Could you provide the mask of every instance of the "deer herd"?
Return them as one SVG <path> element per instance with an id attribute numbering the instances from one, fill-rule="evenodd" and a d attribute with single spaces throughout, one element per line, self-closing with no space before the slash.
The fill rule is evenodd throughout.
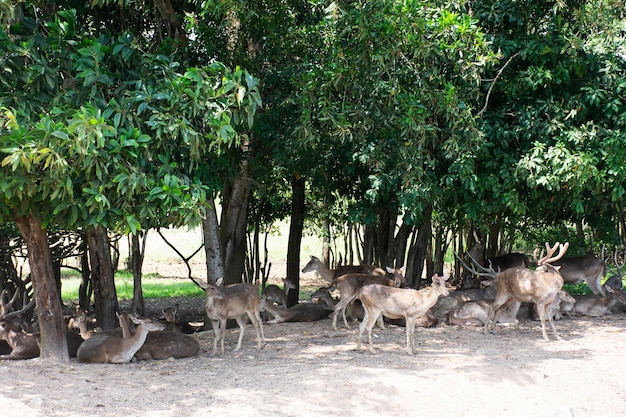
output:
<path id="1" fill-rule="evenodd" d="M 337 321 L 341 314 L 345 328 L 350 328 L 349 320 L 361 320 L 356 345 L 360 352 L 363 334 L 367 333 L 369 351 L 373 353 L 372 331 L 375 325 L 385 330 L 385 322 L 406 327 L 406 352 L 415 353 L 415 328 L 437 326 L 442 318 L 449 325 L 479 325 L 484 327 L 484 333 L 495 332 L 498 324 L 517 324 L 521 306 L 527 306 L 529 318 L 541 322 L 543 338 L 548 340 L 546 320 L 555 338 L 561 340 L 554 322 L 566 316 L 583 315 L 597 317 L 626 308 L 626 298 L 622 288 L 622 267 L 615 252 L 616 273 L 601 283 L 606 273 L 606 259 L 593 256 L 564 257 L 570 244 L 546 244 L 546 253 L 534 254 L 532 264 L 526 255 L 519 252 L 485 260 L 480 247 L 465 252 L 470 262 L 457 255 L 465 270 L 481 280 L 483 287 L 476 289 L 451 289 L 446 278 L 436 275 L 432 276 L 432 284 L 419 290 L 407 287 L 404 277 L 405 269 L 383 269 L 370 265 L 342 266 L 331 269 L 313 255 L 302 273 L 315 272 L 328 284 L 311 294 L 311 302 L 303 302 L 287 308 L 287 294 L 296 287 L 293 283 L 283 279 L 283 288 L 273 285 L 265 286 L 261 292 L 258 286 L 244 283 L 222 286 L 220 280 L 206 285 L 206 316 L 213 329 L 213 354 L 224 354 L 224 341 L 228 320 L 234 319 L 239 327 L 239 335 L 235 350 L 241 349 L 247 322 L 251 322 L 256 331 L 257 349 L 266 345 L 263 323 L 308 322 L 332 317 L 332 328 L 337 331 Z M 198 340 L 193 334 L 197 329 L 176 319 L 176 305 L 163 311 L 165 317 L 160 320 L 136 317 L 127 313 L 118 314 L 120 328 L 96 332 L 89 329 L 86 311 L 77 309 L 67 328 L 68 354 L 83 363 L 127 363 L 133 361 L 193 357 L 201 351 Z M 10 298 L 6 290 L 1 293 L 0 319 L 0 359 L 29 359 L 39 356 L 40 336 L 32 322 L 23 318 L 35 304 L 24 299 L 22 308 L 15 307 L 17 293 Z M 573 296 L 563 289 L 563 284 L 585 282 L 593 294 Z M 76 327 L 80 332 L 71 331 L 68 327 Z"/>

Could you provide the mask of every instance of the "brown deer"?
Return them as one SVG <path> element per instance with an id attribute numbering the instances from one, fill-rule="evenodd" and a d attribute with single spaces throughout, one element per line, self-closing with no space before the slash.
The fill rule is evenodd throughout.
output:
<path id="1" fill-rule="evenodd" d="M 39 332 L 27 332 L 18 318 L 26 313 L 34 306 L 35 302 L 34 298 L 21 309 L 16 311 L 9 312 L 16 298 L 15 294 L 9 304 L 3 302 L 2 309 L 3 313 L 0 317 L 0 332 L 11 352 L 0 355 L 0 359 L 19 360 L 39 357 L 40 353 L 39 345 L 41 341 L 41 336 Z M 68 353 L 70 357 L 76 357 L 77 351 L 82 342 L 82 340 L 78 334 L 71 332 L 66 332 Z"/>
<path id="2" fill-rule="evenodd" d="M 382 316 L 394 319 L 404 318 L 406 323 L 407 351 L 410 355 L 415 352 L 414 335 L 416 321 L 426 314 L 429 309 L 435 304 L 440 295 L 448 296 L 449 292 L 446 287 L 446 278 L 434 275 L 432 279 L 432 285 L 424 289 L 419 290 L 402 288 L 397 288 L 384 285 L 374 284 L 364 286 L 351 296 L 351 301 L 358 299 L 362 302 L 365 312 L 365 317 L 361 323 L 357 343 L 357 350 L 360 350 L 362 334 L 367 330 L 370 353 L 374 353 L 371 333 L 372 329 Z"/>
<path id="3" fill-rule="evenodd" d="M 123 364 L 131 361 L 137 351 L 141 348 L 145 341 L 149 332 L 163 330 L 165 325 L 156 321 L 138 318 L 134 316 L 130 316 L 130 320 L 137 325 L 136 333 L 130 337 L 124 338 L 116 336 L 103 334 L 102 336 L 92 337 L 84 341 L 78 350 L 77 357 L 80 362 L 89 363 L 102 363 Z"/>
<path id="4" fill-rule="evenodd" d="M 622 269 L 624 266 L 624 261 L 619 262 L 617 249 L 614 253 L 614 263 L 615 269 L 611 268 L 609 272 L 612 273 L 611 274 L 604 284 L 605 287 L 610 287 L 613 289 L 623 290 L 623 276 Z"/>
<path id="5" fill-rule="evenodd" d="M 0 355 L 0 359 L 18 360 L 36 358 L 40 355 L 39 343 L 40 333 L 28 333 L 24 331 L 22 327 L 18 324 L 9 320 L 0 320 L 0 332 L 11 349 L 11 353 Z"/>
<path id="6" fill-rule="evenodd" d="M 339 266 L 335 269 L 331 269 L 324 264 L 320 259 L 312 255 L 310 261 L 302 268 L 302 273 L 317 272 L 321 278 L 330 283 L 333 283 L 335 279 L 343 275 L 350 274 L 359 274 L 378 275 L 385 276 L 386 272 L 381 268 L 376 267 L 372 265 L 349 265 Z"/>
<path id="7" fill-rule="evenodd" d="M 529 259 L 528 256 L 522 253 L 514 252 L 488 258 L 484 256 L 485 249 L 483 243 L 477 242 L 474 246 L 467 251 L 467 253 L 472 259 L 483 267 L 487 267 L 491 265 L 495 271 L 503 271 L 510 268 L 517 267 L 528 267 L 529 263 Z"/>
<path id="8" fill-rule="evenodd" d="M 495 332 L 496 316 L 499 310 L 516 301 L 536 304 L 538 314 L 541 321 L 544 340 L 548 340 L 545 324 L 546 317 L 557 340 L 561 340 L 556 330 L 553 319 L 548 313 L 548 308 L 557 296 L 563 285 L 563 278 L 559 272 L 559 267 L 553 266 L 551 263 L 561 258 L 567 250 L 569 243 L 561 244 L 557 242 L 551 249 L 546 242 L 547 255 L 537 261 L 537 269 L 533 270 L 518 267 L 505 270 L 498 274 L 496 279 L 497 295 L 489 311 L 488 318 L 484 328 L 485 334 L 491 327 L 491 331 Z M 559 251 L 557 255 L 553 256 L 558 247 Z"/>
<path id="9" fill-rule="evenodd" d="M 195 356 L 199 352 L 200 348 L 198 341 L 193 337 L 178 331 L 161 330 L 163 331 L 153 331 L 148 334 L 143 344 L 134 355 L 135 359 L 140 360 L 152 360 L 177 359 Z M 137 330 L 131 328 L 129 313 L 125 312 L 118 315 L 118 320 L 125 339 L 131 337 Z"/>
<path id="10" fill-rule="evenodd" d="M 494 300 L 475 300 L 461 302 L 457 307 L 448 312 L 446 319 L 447 324 L 452 325 L 483 325 L 487 322 L 489 310 Z M 516 317 L 521 305 L 521 302 L 514 302 L 505 308 L 499 311 L 496 317 L 496 322 L 502 324 L 517 324 L 518 321 Z"/>
<path id="11" fill-rule="evenodd" d="M 592 254 L 587 254 L 582 256 L 568 257 L 553 262 L 553 266 L 560 267 L 559 272 L 566 284 L 575 284 L 581 282 L 586 282 L 589 287 L 594 294 L 606 295 L 604 288 L 601 284 L 601 280 L 604 276 L 606 271 L 606 264 L 604 260 Z"/>
<path id="12" fill-rule="evenodd" d="M 552 303 L 548 307 L 548 315 L 552 317 L 555 320 L 559 320 L 563 318 L 563 314 L 566 314 L 571 317 L 576 301 L 567 291 L 561 289 Z M 536 321 L 539 320 L 539 315 L 535 304 L 529 304 L 529 315 L 531 319 Z"/>
<path id="13" fill-rule="evenodd" d="M 385 276 L 362 274 L 347 274 L 339 277 L 333 281 L 333 285 L 340 292 L 340 301 L 336 304 L 333 315 L 333 329 L 337 331 L 337 318 L 340 312 L 342 313 L 345 327 L 350 329 L 346 316 L 346 308 L 353 300 L 352 296 L 362 287 L 367 285 L 376 284 L 395 287 L 399 287 L 404 280 L 404 275 L 405 267 L 398 269 L 388 268 L 388 272 L 393 273 L 393 279 L 390 279 Z M 381 316 L 380 326 L 384 328 Z"/>
<path id="14" fill-rule="evenodd" d="M 582 315 L 594 317 L 599 317 L 611 312 L 614 306 L 620 303 L 622 304 L 626 304 L 626 298 L 622 290 L 613 288 L 605 285 L 604 288 L 607 295 L 604 297 L 594 294 L 573 296 L 576 302 L 573 308 L 573 314 L 578 315 Z"/>
<path id="15" fill-rule="evenodd" d="M 287 299 L 289 291 L 296 288 L 293 283 L 283 278 L 283 289 L 273 284 L 267 285 L 263 290 L 263 295 L 267 296 L 267 301 L 271 303 L 275 303 L 287 309 Z"/>
<path id="16" fill-rule="evenodd" d="M 221 343 L 220 353 L 224 355 L 224 338 L 228 319 L 235 319 L 240 329 L 239 337 L 237 345 L 234 351 L 240 350 L 245 328 L 245 324 L 243 318 L 246 313 L 256 329 L 257 337 L 257 348 L 261 348 L 265 343 L 262 322 L 259 311 L 259 291 L 258 287 L 250 284 L 242 283 L 221 286 L 222 279 L 221 278 L 214 284 L 207 284 L 206 291 L 206 308 L 207 316 L 210 320 L 215 335 L 214 340 L 213 354 L 216 354 L 218 341 Z"/>
<path id="17" fill-rule="evenodd" d="M 87 319 L 87 314 L 83 308 L 77 306 L 75 312 L 73 326 L 79 329 L 80 337 L 84 340 L 88 339 L 95 336 L 112 336 L 123 337 L 122 330 L 119 326 L 109 330 L 96 332 L 88 330 Z M 119 320 L 119 314 L 118 317 Z"/>
<path id="18" fill-rule="evenodd" d="M 166 325 L 166 331 L 181 332 L 185 334 L 192 334 L 196 332 L 196 328 L 195 328 L 188 322 L 176 319 L 178 318 L 176 316 L 179 306 L 178 302 L 172 306 L 162 310 L 162 315 L 158 320 Z"/>
<path id="19" fill-rule="evenodd" d="M 267 296 L 263 296 L 260 301 L 259 308 L 262 311 L 267 311 L 275 318 L 265 323 L 274 324 L 288 322 L 307 322 L 316 321 L 328 318 L 334 309 L 325 303 L 310 302 L 306 303 L 300 303 L 286 309 L 275 305 L 267 300 Z"/>

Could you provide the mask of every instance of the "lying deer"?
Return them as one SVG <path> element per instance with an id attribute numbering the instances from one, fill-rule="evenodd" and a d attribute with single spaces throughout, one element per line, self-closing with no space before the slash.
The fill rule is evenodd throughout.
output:
<path id="1" fill-rule="evenodd" d="M 239 339 L 236 347 L 234 351 L 240 350 L 245 328 L 243 317 L 246 313 L 255 327 L 257 335 L 257 348 L 261 348 L 265 343 L 262 322 L 259 311 L 259 291 L 258 287 L 244 283 L 233 284 L 226 286 L 221 286 L 222 279 L 221 278 L 214 284 L 207 284 L 206 291 L 206 308 L 207 316 L 210 320 L 215 335 L 214 340 L 213 354 L 216 354 L 218 341 L 221 343 L 220 353 L 224 355 L 224 339 L 227 321 L 229 319 L 235 319 L 240 329 Z"/>
<path id="2" fill-rule="evenodd" d="M 625 304 L 626 302 L 626 298 L 622 290 L 616 289 L 605 285 L 604 289 L 607 296 L 605 297 L 593 294 L 574 296 L 576 302 L 573 308 L 573 314 L 578 315 L 582 315 L 594 317 L 599 317 L 611 312 L 614 306 L 620 303 Z"/>
<path id="3" fill-rule="evenodd" d="M 312 255 L 310 260 L 302 270 L 302 273 L 317 272 L 321 278 L 330 283 L 333 283 L 335 279 L 343 275 L 350 274 L 359 274 L 378 275 L 385 276 L 386 274 L 385 270 L 371 265 L 351 265 L 339 266 L 335 269 L 331 269 L 324 264 L 320 259 Z"/>
<path id="4" fill-rule="evenodd" d="M 333 308 L 324 303 L 311 302 L 307 303 L 300 303 L 286 309 L 279 307 L 268 301 L 266 296 L 262 296 L 259 306 L 259 310 L 266 311 L 272 315 L 275 318 L 266 322 L 272 324 L 288 322 L 307 322 L 316 321 L 328 318 L 333 310 Z"/>
<path id="5" fill-rule="evenodd" d="M 487 322 L 489 310 L 494 300 L 475 300 L 461 302 L 460 305 L 450 311 L 447 315 L 446 322 L 450 325 L 483 325 Z M 514 302 L 505 308 L 499 311 L 496 317 L 496 322 L 502 324 L 517 324 L 518 321 L 516 317 L 521 305 L 521 302 Z"/>
<path id="6" fill-rule="evenodd" d="M 511 302 L 516 301 L 536 304 L 538 314 L 541 321 L 544 340 L 548 340 L 545 323 L 547 317 L 557 341 L 561 339 L 556 330 L 553 319 L 549 314 L 548 309 L 559 293 L 563 285 L 563 278 L 559 272 L 559 267 L 550 264 L 561 258 L 567 250 L 569 244 L 561 244 L 557 242 L 551 249 L 546 242 L 547 255 L 537 261 L 537 270 L 532 270 L 519 267 L 508 269 L 498 274 L 491 268 L 492 272 L 497 275 L 496 283 L 497 291 L 496 298 L 490 308 L 487 321 L 484 330 L 485 334 L 490 329 L 495 333 L 496 315 Z M 557 255 L 553 257 L 558 245 L 559 251 Z"/>
<path id="7" fill-rule="evenodd" d="M 406 322 L 407 352 L 412 355 L 415 351 L 414 340 L 414 333 L 416 321 L 423 316 L 436 302 L 440 295 L 448 296 L 449 292 L 446 287 L 446 278 L 434 275 L 432 279 L 433 283 L 430 287 L 420 290 L 397 288 L 379 284 L 367 285 L 359 289 L 356 293 L 352 295 L 350 301 L 357 299 L 361 301 L 365 310 L 365 317 L 361 324 L 357 341 L 357 350 L 360 350 L 362 334 L 367 330 L 370 352 L 374 354 L 371 332 L 375 324 L 380 319 L 381 315 L 393 319 L 404 318 Z"/>
<path id="8" fill-rule="evenodd" d="M 185 321 L 178 320 L 176 316 L 179 306 L 178 302 L 172 306 L 162 310 L 162 317 L 159 318 L 159 320 L 166 325 L 166 330 L 168 331 L 181 332 L 187 334 L 192 334 L 196 332 L 196 329 L 189 323 Z"/>
<path id="9" fill-rule="evenodd" d="M 404 280 L 404 274 L 406 266 L 400 269 L 396 269 L 388 268 L 388 272 L 393 273 L 393 279 L 390 279 L 385 276 L 361 274 L 349 274 L 341 276 L 333 281 L 333 285 L 340 292 L 340 301 L 336 304 L 333 315 L 333 329 L 337 331 L 337 318 L 340 312 L 342 313 L 345 327 L 350 329 L 346 316 L 346 308 L 354 299 L 352 296 L 361 288 L 367 285 L 376 284 L 394 287 L 399 287 Z M 384 328 L 381 316 L 380 326 Z"/>
<path id="10" fill-rule="evenodd" d="M 134 355 L 135 359 L 140 360 L 152 360 L 177 359 L 195 356 L 199 352 L 200 348 L 198 341 L 193 337 L 178 331 L 169 331 L 165 329 L 161 331 L 153 331 L 149 332 L 142 346 L 138 349 Z M 123 333 L 123 339 L 131 338 L 137 330 L 131 329 L 129 314 L 125 312 L 118 315 L 118 320 Z"/>
<path id="11" fill-rule="evenodd" d="M 15 298 L 15 295 L 9 305 L 3 303 L 2 310 L 4 312 L 0 318 L 0 333 L 10 349 L 10 353 L 5 353 L 0 355 L 0 359 L 18 360 L 29 359 L 39 357 L 40 353 L 39 345 L 41 341 L 41 336 L 39 332 L 27 332 L 18 318 L 29 311 L 35 304 L 34 298 L 21 309 L 13 312 L 8 312 Z M 75 357 L 82 340 L 76 333 L 66 332 L 66 339 L 69 357 Z"/>
<path id="12" fill-rule="evenodd" d="M 297 287 L 291 282 L 283 278 L 283 289 L 273 284 L 267 285 L 263 290 L 263 295 L 267 296 L 267 301 L 271 303 L 276 303 L 282 307 L 287 308 L 287 299 L 289 291 Z"/>
<path id="13" fill-rule="evenodd" d="M 165 325 L 156 321 L 130 316 L 130 320 L 137 325 L 135 334 L 130 337 L 124 338 L 111 335 L 104 335 L 96 337 L 91 337 L 83 342 L 78 350 L 77 357 L 80 362 L 89 363 L 106 363 L 121 364 L 130 362 L 137 351 L 141 348 L 145 341 L 149 332 L 163 330 Z"/>

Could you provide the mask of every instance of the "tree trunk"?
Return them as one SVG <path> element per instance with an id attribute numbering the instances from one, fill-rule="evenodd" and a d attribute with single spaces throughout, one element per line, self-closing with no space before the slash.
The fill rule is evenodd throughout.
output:
<path id="1" fill-rule="evenodd" d="M 295 285 L 295 291 L 290 291 L 288 295 L 287 306 L 292 306 L 298 303 L 299 293 L 300 255 L 303 227 L 304 229 L 305 205 L 305 180 L 297 172 L 292 179 L 292 205 L 290 226 L 288 242 L 286 274 L 287 280 Z"/>
<path id="2" fill-rule="evenodd" d="M 215 209 L 215 203 L 212 207 L 207 207 L 206 212 L 206 216 L 202 221 L 207 271 L 207 282 L 214 284 L 218 279 L 224 277 L 224 268 L 223 259 L 219 235 L 219 226 L 217 218 L 217 213 Z"/>
<path id="3" fill-rule="evenodd" d="M 40 357 L 51 362 L 69 363 L 69 359 L 66 336 L 65 324 L 59 295 L 54 275 L 51 253 L 46 233 L 42 226 L 41 221 L 32 215 L 25 217 L 20 217 L 15 221 L 27 245 L 29 264 L 31 271 L 37 312 L 41 335 L 40 350 Z"/>
<path id="4" fill-rule="evenodd" d="M 131 234 L 131 249 L 130 258 L 133 277 L 133 299 L 131 309 L 132 313 L 140 316 L 144 315 L 145 306 L 142 289 L 142 268 L 145 250 L 145 244 L 147 236 L 147 230 L 143 235 L 141 242 L 138 234 Z"/>
<path id="5" fill-rule="evenodd" d="M 250 180 L 248 172 L 248 162 L 244 160 L 241 164 L 241 175 L 236 179 L 232 185 L 226 186 L 223 194 L 221 220 L 219 229 L 220 233 L 220 246 L 222 251 L 225 270 L 224 279 L 224 284 L 240 283 L 242 279 L 245 264 L 247 215 L 248 202 L 250 193 Z"/>
<path id="6" fill-rule="evenodd" d="M 420 288 L 421 284 L 420 280 L 422 279 L 424 264 L 428 251 L 432 234 L 431 225 L 431 218 L 432 208 L 428 207 L 424 212 L 424 223 L 419 228 L 417 232 L 417 237 L 413 245 L 409 248 L 409 252 L 407 264 L 407 280 L 415 288 Z"/>
<path id="7" fill-rule="evenodd" d="M 118 303 L 114 279 L 114 273 L 112 264 L 108 237 L 106 229 L 101 227 L 97 227 L 87 231 L 87 236 L 90 258 L 92 274 L 92 285 L 94 293 L 94 297 L 96 320 L 99 326 L 104 330 L 108 330 L 117 327 L 118 323 L 115 315 L 118 310 Z"/>
<path id="8" fill-rule="evenodd" d="M 83 235 L 82 251 L 81 260 L 81 282 L 78 293 L 79 297 L 79 305 L 84 311 L 88 311 L 90 303 L 92 292 L 93 287 L 91 281 L 91 272 L 89 263 L 88 246 L 86 241 L 86 237 L 87 236 Z"/>

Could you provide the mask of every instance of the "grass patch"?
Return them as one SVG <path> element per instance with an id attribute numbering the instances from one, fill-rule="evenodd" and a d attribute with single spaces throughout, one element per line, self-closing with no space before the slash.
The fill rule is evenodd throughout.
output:
<path id="1" fill-rule="evenodd" d="M 155 274 L 149 274 L 142 277 L 142 286 L 144 298 L 150 299 L 157 298 L 180 297 L 204 297 L 204 291 L 196 286 L 193 282 L 185 279 L 175 278 L 162 278 Z M 78 274 L 64 274 L 62 278 L 62 288 L 61 295 L 64 302 L 72 302 L 78 300 L 78 291 L 81 281 Z M 132 274 L 127 272 L 116 272 L 115 277 L 115 282 L 117 295 L 119 300 L 132 299 L 133 295 L 133 281 Z"/>

